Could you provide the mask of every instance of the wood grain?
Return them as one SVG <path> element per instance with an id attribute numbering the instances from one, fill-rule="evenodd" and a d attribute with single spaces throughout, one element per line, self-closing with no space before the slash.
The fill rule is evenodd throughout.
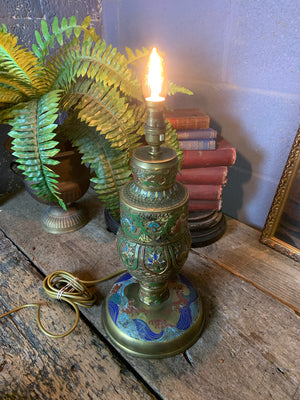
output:
<path id="1" fill-rule="evenodd" d="M 65 338 L 57 339 L 48 338 L 38 329 L 35 317 L 36 313 L 35 309 L 24 309 L 10 317 L 0 320 L 1 343 L 0 362 L 0 399 L 45 399 L 58 400 L 74 398 L 79 399 L 155 399 L 126 367 L 118 362 L 107 347 L 91 329 L 81 320 L 75 332 Z M 19 305 L 34 301 L 48 302 L 42 309 L 42 319 L 47 329 L 61 333 L 64 329 L 72 326 L 75 313 L 68 306 L 56 301 L 55 305 L 49 303 L 42 290 L 42 278 L 31 264 L 0 231 L 0 286 L 1 290 L 0 305 L 0 313 L 5 312 Z"/>
<path id="2" fill-rule="evenodd" d="M 203 298 L 207 317 L 206 327 L 201 337 L 193 347 L 183 354 L 165 360 L 145 360 L 132 357 L 123 352 L 119 355 L 125 358 L 132 368 L 152 389 L 158 398 L 180 400 L 198 399 L 211 400 L 260 400 L 271 399 L 276 400 L 299 399 L 300 366 L 299 361 L 299 319 L 293 310 L 245 281 L 227 271 L 222 264 L 237 265 L 241 267 L 256 263 L 268 262 L 268 257 L 263 257 L 263 249 L 249 254 L 248 245 L 255 247 L 256 237 L 245 225 L 229 221 L 227 234 L 216 243 L 206 248 L 191 252 L 183 272 L 194 284 Z M 3 205 L 0 215 L 0 226 L 40 269 L 47 274 L 58 268 L 63 268 L 87 279 L 99 278 L 121 268 L 116 249 L 114 236 L 105 231 L 101 208 L 97 209 L 91 222 L 79 231 L 65 235 L 52 235 L 42 231 L 38 223 L 42 206 L 37 204 L 25 193 L 21 193 Z M 97 287 L 98 304 L 91 309 L 81 311 L 99 332 L 104 333 L 101 323 L 101 303 L 113 283 L 107 282 Z M 271 279 L 270 291 L 279 287 Z M 281 262 L 281 255 L 276 252 L 275 258 Z M 286 264 L 293 263 L 288 258 Z"/>
<path id="3" fill-rule="evenodd" d="M 300 280 L 300 265 L 296 261 L 290 260 L 287 256 L 280 254 L 259 242 L 261 232 L 255 229 L 240 223 L 236 220 L 227 217 L 227 230 L 222 239 L 208 246 L 201 248 L 193 249 L 198 255 L 212 260 L 227 270 L 249 282 L 258 288 L 273 296 L 299 313 L 300 313 L 300 298 L 299 294 Z"/>

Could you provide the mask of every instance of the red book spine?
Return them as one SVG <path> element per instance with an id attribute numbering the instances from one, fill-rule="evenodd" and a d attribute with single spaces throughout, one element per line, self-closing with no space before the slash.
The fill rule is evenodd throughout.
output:
<path id="1" fill-rule="evenodd" d="M 173 128 L 178 130 L 182 129 L 204 129 L 209 127 L 209 119 L 207 118 L 202 118 L 198 119 L 194 118 L 195 119 L 185 118 L 187 119 L 181 118 L 180 120 L 171 118 L 168 118 L 169 122 L 172 124 Z"/>
<path id="2" fill-rule="evenodd" d="M 220 200 L 222 196 L 222 192 L 223 188 L 222 185 L 204 185 L 198 184 L 200 185 L 190 184 L 185 184 L 186 188 L 188 189 L 189 195 L 190 200 Z"/>
<path id="3" fill-rule="evenodd" d="M 189 211 L 191 212 L 196 211 L 215 210 L 220 210 L 222 207 L 222 200 L 190 200 L 189 203 Z"/>
<path id="4" fill-rule="evenodd" d="M 217 142 L 217 147 L 215 151 L 195 150 L 183 150 L 183 157 L 182 168 L 208 167 L 217 166 L 230 166 L 234 164 L 236 159 L 236 152 L 235 148 L 224 139 L 220 138 Z"/>
<path id="5" fill-rule="evenodd" d="M 182 129 L 205 129 L 209 128 L 210 122 L 210 117 L 199 109 L 176 109 L 172 111 L 168 110 L 165 111 L 165 118 L 172 124 L 173 128 L 181 130 Z"/>
<path id="6" fill-rule="evenodd" d="M 184 184 L 192 184 L 215 185 L 225 185 L 227 180 L 227 176 L 228 168 L 225 166 L 221 166 L 217 167 L 195 168 L 185 169 L 181 169 L 181 171 L 177 173 L 176 179 L 180 182 Z"/>

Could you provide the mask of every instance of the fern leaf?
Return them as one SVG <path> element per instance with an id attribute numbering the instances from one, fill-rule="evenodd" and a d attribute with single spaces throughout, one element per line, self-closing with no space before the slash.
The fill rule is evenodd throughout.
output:
<path id="1" fill-rule="evenodd" d="M 121 150 L 127 150 L 136 146 L 140 138 L 139 129 L 143 121 L 140 120 L 141 111 L 139 106 L 135 105 L 129 105 L 124 97 L 121 97 L 119 91 L 112 87 L 108 88 L 100 82 L 95 82 L 88 80 L 83 81 L 79 80 L 72 87 L 65 96 L 62 97 L 61 106 L 66 110 L 72 108 L 77 112 L 80 120 L 95 128 L 99 132 L 111 141 L 113 147 L 119 148 Z"/>
<path id="2" fill-rule="evenodd" d="M 43 93 L 45 90 L 45 77 L 43 68 L 39 64 L 38 60 L 34 54 L 21 46 L 20 47 L 17 43 L 18 38 L 6 32 L 0 31 L 0 70 L 14 76 L 14 81 L 17 82 L 24 87 L 25 86 L 31 87 L 31 94 L 34 95 L 38 93 Z"/>
<path id="3" fill-rule="evenodd" d="M 16 116 L 16 110 L 21 109 L 22 109 L 22 107 L 23 103 L 21 103 L 13 105 L 6 103 L 1 103 L 0 101 L 0 124 L 9 124 L 12 119 Z"/>
<path id="4" fill-rule="evenodd" d="M 129 160 L 125 153 L 117 149 L 112 148 L 109 142 L 93 128 L 89 127 L 85 124 L 77 120 L 77 122 L 67 123 L 63 133 L 71 140 L 73 145 L 77 147 L 82 156 L 82 163 L 89 163 L 94 170 L 97 177 L 91 179 L 95 185 L 95 189 L 104 205 L 109 209 L 116 219 L 119 219 L 119 193 L 123 185 L 131 179 L 131 171 L 129 165 Z"/>
<path id="5" fill-rule="evenodd" d="M 173 148 L 176 151 L 179 163 L 179 170 L 181 165 L 183 158 L 183 153 L 181 149 L 179 147 L 178 137 L 176 131 L 172 126 L 170 122 L 166 121 L 165 143 L 164 144 L 169 147 Z"/>
<path id="6" fill-rule="evenodd" d="M 13 75 L 7 72 L 1 71 L 0 72 L 0 87 L 4 87 L 11 88 L 12 91 L 16 90 L 23 96 L 25 101 L 26 96 L 27 97 L 32 97 L 36 95 L 36 89 L 30 85 L 25 82 L 21 81 L 18 79 Z"/>
<path id="7" fill-rule="evenodd" d="M 54 130 L 56 127 L 55 121 L 58 113 L 58 105 L 60 94 L 58 91 L 52 91 L 43 96 L 39 99 L 35 99 L 23 104 L 23 107 L 14 111 L 15 118 L 9 123 L 13 126 L 9 134 L 13 139 L 12 146 L 20 168 L 25 176 L 26 180 L 30 181 L 32 187 L 36 192 L 37 196 L 42 198 L 47 201 L 51 201 L 57 202 L 64 208 L 66 207 L 60 198 L 57 186 L 57 175 L 48 167 L 59 162 L 53 158 L 60 150 L 56 148 L 57 142 L 53 140 L 55 136 Z"/>
<path id="8" fill-rule="evenodd" d="M 7 33 L 7 28 L 5 24 L 3 22 L 1 26 L 0 24 L 0 32 L 3 32 Z"/>
<path id="9" fill-rule="evenodd" d="M 24 98 L 23 94 L 18 90 L 10 88 L 5 85 L 4 86 L 0 84 L 0 103 L 13 103 L 11 104 L 17 103 L 23 100 Z"/>
<path id="10" fill-rule="evenodd" d="M 61 47 L 64 43 L 64 34 L 68 40 L 73 34 L 76 39 L 80 36 L 81 32 L 84 32 L 84 39 L 90 38 L 95 41 L 99 39 L 99 36 L 95 32 L 94 28 L 90 29 L 88 27 L 90 23 L 90 17 L 85 18 L 81 25 L 77 24 L 76 16 L 71 16 L 69 23 L 66 18 L 62 18 L 61 25 L 59 28 L 58 18 L 56 17 L 54 18 L 52 26 L 52 33 L 50 34 L 48 25 L 46 21 L 44 20 L 41 21 L 41 27 L 43 38 L 37 30 L 35 33 L 37 44 L 33 44 L 32 49 L 36 56 L 40 59 L 41 63 L 46 63 L 46 56 L 49 55 L 50 48 L 53 48 L 56 40 Z"/>
<path id="11" fill-rule="evenodd" d="M 136 64 L 137 61 L 144 61 L 148 58 L 150 54 L 150 50 L 144 47 L 141 50 L 137 49 L 136 48 L 135 52 L 128 47 L 126 47 L 125 50 L 126 51 L 128 64 Z"/>
<path id="12" fill-rule="evenodd" d="M 174 83 L 170 81 L 168 83 L 168 95 L 174 95 L 176 93 L 181 93 L 191 95 L 193 95 L 193 92 L 190 90 L 183 87 L 179 86 Z"/>
<path id="13" fill-rule="evenodd" d="M 53 46 L 53 40 L 52 43 L 51 40 L 50 36 L 47 23 L 45 20 L 41 20 L 41 28 L 43 36 L 46 42 L 47 40 L 49 43 L 50 41 L 52 46 Z"/>
<path id="14" fill-rule="evenodd" d="M 141 86 L 135 75 L 134 71 L 128 68 L 126 57 L 110 46 L 106 46 L 105 40 L 99 40 L 94 43 L 90 38 L 84 41 L 81 48 L 75 44 L 65 46 L 63 49 L 48 65 L 51 75 L 56 78 L 53 88 L 69 88 L 72 82 L 76 78 L 85 77 L 93 79 L 97 82 L 102 82 L 107 86 L 112 86 L 117 87 L 126 95 L 143 102 Z"/>

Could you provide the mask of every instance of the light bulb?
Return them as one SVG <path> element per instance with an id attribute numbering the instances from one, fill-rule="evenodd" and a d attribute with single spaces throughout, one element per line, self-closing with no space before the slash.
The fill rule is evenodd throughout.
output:
<path id="1" fill-rule="evenodd" d="M 143 83 L 143 94 L 146 100 L 150 102 L 160 102 L 164 101 L 167 95 L 168 84 L 165 65 L 164 61 L 155 48 L 153 48 L 149 58 L 144 76 Z"/>

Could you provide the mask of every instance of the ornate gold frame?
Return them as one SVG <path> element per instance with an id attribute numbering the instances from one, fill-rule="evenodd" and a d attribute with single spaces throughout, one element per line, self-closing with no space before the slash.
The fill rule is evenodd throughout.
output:
<path id="1" fill-rule="evenodd" d="M 275 195 L 264 227 L 260 239 L 261 242 L 286 255 L 299 262 L 300 260 L 300 249 L 274 236 L 277 230 L 282 216 L 285 205 L 289 196 L 290 191 L 300 165 L 300 125 L 299 127 L 282 175 Z"/>

